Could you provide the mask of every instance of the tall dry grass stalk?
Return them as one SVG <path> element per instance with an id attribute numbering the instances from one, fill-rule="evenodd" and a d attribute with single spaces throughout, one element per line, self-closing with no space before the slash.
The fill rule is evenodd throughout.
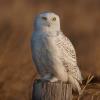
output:
<path id="1" fill-rule="evenodd" d="M 86 88 L 92 80 L 94 77 L 95 76 L 90 74 L 88 77 L 85 85 L 81 91 L 80 95 L 78 96 L 78 100 L 80 100 L 80 99 L 84 92 Z"/>

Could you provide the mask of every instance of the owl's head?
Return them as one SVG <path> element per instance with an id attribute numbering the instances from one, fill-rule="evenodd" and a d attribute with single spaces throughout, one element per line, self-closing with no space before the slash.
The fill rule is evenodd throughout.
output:
<path id="1" fill-rule="evenodd" d="M 44 13 L 40 13 L 35 19 L 35 30 L 39 30 L 43 31 L 41 30 L 45 31 L 43 30 L 50 31 L 48 30 L 52 31 L 51 30 L 55 31 L 59 31 L 60 29 L 60 19 L 58 15 L 52 12 L 42 12 Z"/>

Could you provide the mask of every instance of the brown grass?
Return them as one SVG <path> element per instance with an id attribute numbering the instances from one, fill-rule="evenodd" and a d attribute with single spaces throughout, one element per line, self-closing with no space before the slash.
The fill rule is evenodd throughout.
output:
<path id="1" fill-rule="evenodd" d="M 81 95 L 84 95 L 84 93 L 86 89 L 86 88 L 92 80 L 94 77 L 93 75 L 89 75 L 85 85 L 82 89 L 80 95 L 78 96 L 78 100 L 81 100 L 79 99 L 83 96 Z"/>

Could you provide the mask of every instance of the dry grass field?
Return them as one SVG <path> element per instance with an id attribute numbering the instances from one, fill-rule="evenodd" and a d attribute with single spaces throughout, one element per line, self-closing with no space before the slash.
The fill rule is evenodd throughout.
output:
<path id="1" fill-rule="evenodd" d="M 100 97 L 98 97 L 100 94 L 100 86 L 99 82 L 100 78 L 100 0 L 0 0 L 0 100 L 31 100 L 31 94 L 33 81 L 37 75 L 36 72 L 35 68 L 33 64 L 31 55 L 30 42 L 31 34 L 34 29 L 33 24 L 35 15 L 43 11 L 53 11 L 60 15 L 61 19 L 61 26 L 64 33 L 70 38 L 74 45 L 76 49 L 77 54 L 78 64 L 82 72 L 84 79 L 87 79 L 88 75 L 90 74 L 94 75 L 94 79 L 93 81 L 94 83 L 89 84 L 87 88 L 84 93 L 84 98 L 86 99 L 80 99 L 83 100 L 100 100 Z M 92 97 L 92 98 L 86 95 L 88 94 L 93 95 Z M 97 97 L 94 99 L 93 97 Z"/>

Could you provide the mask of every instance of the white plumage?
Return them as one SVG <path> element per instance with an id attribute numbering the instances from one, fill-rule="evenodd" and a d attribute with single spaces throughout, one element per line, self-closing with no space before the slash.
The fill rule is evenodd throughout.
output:
<path id="1" fill-rule="evenodd" d="M 81 73 L 77 65 L 76 55 L 75 50 L 71 42 L 62 32 L 60 28 L 60 19 L 58 15 L 52 12 L 43 12 L 38 15 L 35 20 L 35 26 L 34 30 L 35 30 L 32 34 L 32 39 L 31 43 L 32 53 L 33 60 L 36 66 L 38 73 L 39 73 L 42 80 L 47 80 L 52 82 L 59 81 L 57 80 L 68 82 L 72 84 L 73 88 L 78 90 L 79 93 L 81 89 L 79 83 L 82 83 L 82 78 Z"/>

